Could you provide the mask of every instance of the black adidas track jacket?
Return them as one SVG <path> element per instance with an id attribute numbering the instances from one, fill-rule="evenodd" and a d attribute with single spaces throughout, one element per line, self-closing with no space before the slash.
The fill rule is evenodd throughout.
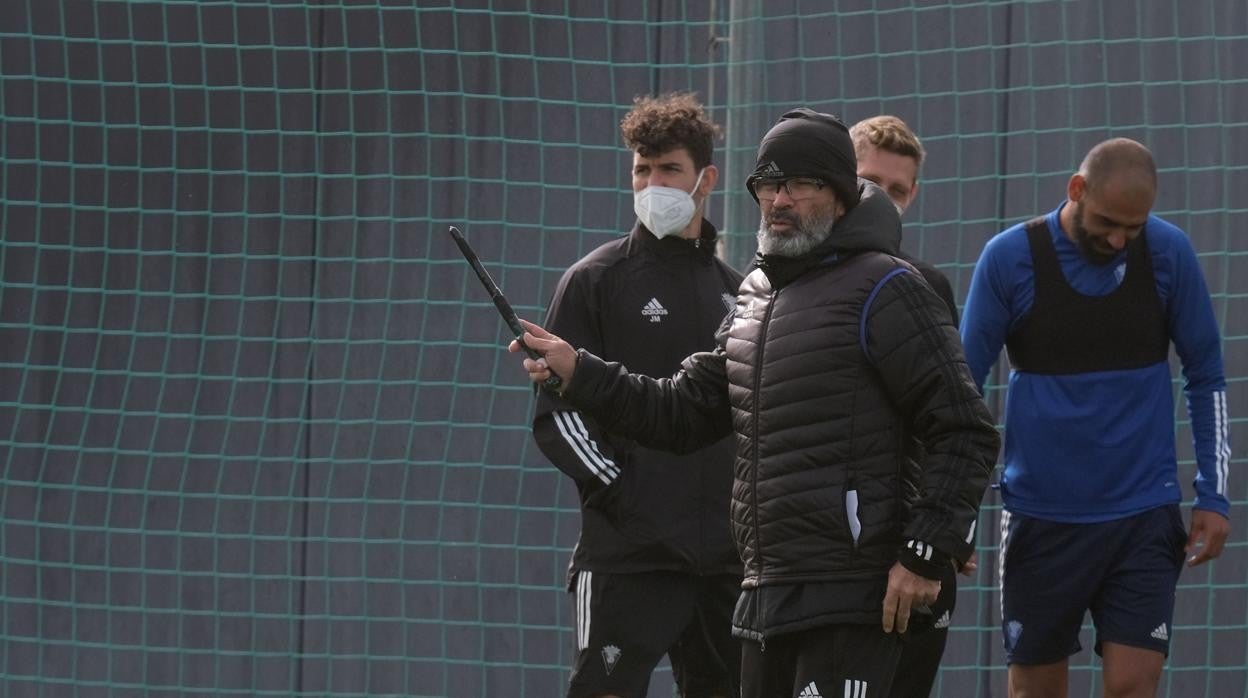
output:
<path id="1" fill-rule="evenodd" d="M 729 521 L 734 447 L 731 436 L 686 456 L 647 448 L 604 432 L 594 420 L 544 391 L 540 392 L 532 430 L 539 447 L 552 463 L 576 482 L 580 498 L 583 527 L 570 564 L 569 577 L 582 570 L 617 573 L 665 570 L 701 574 L 741 574 L 742 565 L 731 538 Z M 685 356 L 715 347 L 714 333 L 733 306 L 742 275 L 714 255 L 717 230 L 704 219 L 700 239 L 657 238 L 639 224 L 627 235 L 602 245 L 569 268 L 558 283 L 544 327 L 577 347 L 652 377 L 667 377 L 678 371 Z"/>

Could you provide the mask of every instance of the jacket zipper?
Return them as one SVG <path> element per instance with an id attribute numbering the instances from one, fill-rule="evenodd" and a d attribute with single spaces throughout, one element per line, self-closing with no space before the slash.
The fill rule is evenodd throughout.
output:
<path id="1" fill-rule="evenodd" d="M 851 545 L 851 558 L 856 557 L 859 547 L 859 538 L 861 534 L 861 519 L 859 515 L 859 509 L 861 502 L 858 497 L 854 475 L 850 474 L 847 478 L 844 494 L 842 498 L 842 506 L 844 510 L 844 522 L 850 537 Z M 852 515 L 850 509 L 850 492 L 854 492 L 854 506 Z M 859 536 L 854 534 L 854 525 L 856 521 L 859 526 Z"/>
<path id="2" fill-rule="evenodd" d="M 705 467 L 700 464 L 697 470 L 698 484 L 698 499 L 696 503 L 698 535 L 698 546 L 694 553 L 694 566 L 696 574 L 703 574 L 708 561 L 703 555 L 702 551 L 706 550 L 707 535 L 704 524 L 702 493 L 706 491 Z M 699 331 L 702 326 L 702 312 L 703 304 L 699 292 L 697 259 L 690 267 L 689 279 L 690 287 L 687 291 L 687 297 L 693 299 L 694 321 L 692 326 Z M 701 239 L 697 238 L 694 242 L 695 251 L 700 247 Z"/>
<path id="3" fill-rule="evenodd" d="M 765 351 L 766 339 L 770 318 L 778 296 L 779 290 L 773 290 L 770 295 L 768 306 L 760 329 L 753 387 L 754 405 L 752 421 L 753 440 L 755 445 L 753 459 L 751 497 L 752 517 L 755 536 L 759 574 L 762 570 L 763 553 L 758 506 L 759 450 L 759 424 L 761 381 L 761 375 Z"/>

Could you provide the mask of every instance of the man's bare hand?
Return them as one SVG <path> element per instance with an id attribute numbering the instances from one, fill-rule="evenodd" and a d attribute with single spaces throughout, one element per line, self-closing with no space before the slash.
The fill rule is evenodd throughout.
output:
<path id="1" fill-rule="evenodd" d="M 966 562 L 957 570 L 961 574 L 969 577 L 974 575 L 978 568 L 977 556 L 977 552 L 973 552 Z"/>
<path id="2" fill-rule="evenodd" d="M 887 591 L 884 599 L 882 627 L 885 633 L 896 631 L 901 634 L 907 631 L 912 612 L 920 606 L 929 606 L 935 602 L 940 592 L 941 584 L 939 580 L 931 580 L 911 572 L 898 562 L 890 569 Z"/>
<path id="3" fill-rule="evenodd" d="M 1189 556 L 1187 563 L 1188 567 L 1196 566 L 1220 556 L 1229 532 L 1229 519 L 1215 512 L 1201 509 L 1192 509 L 1191 524 L 1185 551 Z"/>
<path id="4" fill-rule="evenodd" d="M 523 365 L 532 382 L 540 384 L 553 374 L 557 375 L 562 381 L 562 387 L 565 391 L 570 384 L 575 370 L 577 358 L 576 350 L 569 344 L 535 324 L 522 319 L 520 321 L 526 331 L 522 338 L 526 345 L 542 356 L 538 360 L 524 358 Z M 507 348 L 511 352 L 521 352 L 522 348 L 517 340 L 512 340 Z"/>

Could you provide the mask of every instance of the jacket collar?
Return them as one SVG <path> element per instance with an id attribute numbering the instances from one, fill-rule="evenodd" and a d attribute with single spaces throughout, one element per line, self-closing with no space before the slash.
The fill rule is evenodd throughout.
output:
<path id="1" fill-rule="evenodd" d="M 704 217 L 701 221 L 701 229 L 699 238 L 692 240 L 671 236 L 659 239 L 638 221 L 630 233 L 629 247 L 630 252 L 646 250 L 664 257 L 697 253 L 709 260 L 715 254 L 718 230 Z"/>
<path id="2" fill-rule="evenodd" d="M 814 267 L 834 263 L 841 258 L 865 251 L 877 251 L 895 256 L 900 253 L 901 221 L 894 205 L 885 192 L 872 182 L 859 178 L 860 202 L 836 222 L 829 237 L 808 253 L 798 257 L 756 254 L 754 265 L 765 273 L 774 288 L 781 288 Z"/>

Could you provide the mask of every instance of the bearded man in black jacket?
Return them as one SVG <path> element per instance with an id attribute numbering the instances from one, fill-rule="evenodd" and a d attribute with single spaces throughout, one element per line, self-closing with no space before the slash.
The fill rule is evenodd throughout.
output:
<path id="1" fill-rule="evenodd" d="M 529 323 L 523 340 L 544 357 L 523 362 L 532 379 L 540 382 L 554 373 L 563 378 L 563 397 L 610 430 L 654 447 L 687 452 L 732 432 L 737 445 L 731 514 L 733 534 L 746 569 L 733 619 L 733 634 L 742 639 L 742 698 L 855 696 L 865 698 L 888 695 L 901 651 L 901 637 L 938 596 L 943 569 L 966 561 L 973 552 L 979 504 L 997 456 L 1000 436 L 967 368 L 958 335 L 942 302 L 912 266 L 897 258 L 901 220 L 885 192 L 856 176 L 855 154 L 845 125 L 834 116 L 799 108 L 784 114 L 761 141 L 756 168 L 745 183 L 761 210 L 756 266 L 742 284 L 733 314 L 720 329 L 715 350 L 687 356 L 676 376 L 655 380 L 600 359 Z M 922 444 L 922 463 L 912 459 L 914 438 Z"/>

